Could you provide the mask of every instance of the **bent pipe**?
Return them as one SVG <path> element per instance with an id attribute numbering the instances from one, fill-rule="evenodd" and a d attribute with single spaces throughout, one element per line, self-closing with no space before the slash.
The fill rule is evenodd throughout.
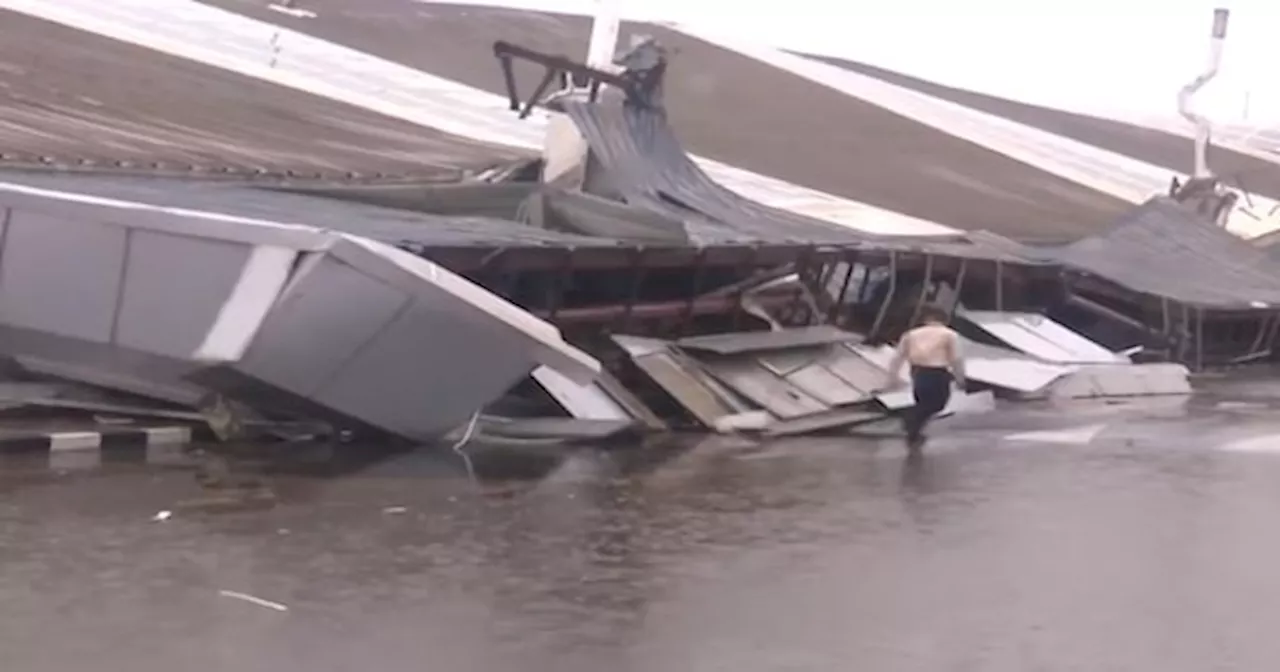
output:
<path id="1" fill-rule="evenodd" d="M 1229 16 L 1229 10 L 1224 8 L 1214 9 L 1214 18 L 1211 36 L 1210 58 L 1207 69 L 1180 90 L 1178 96 L 1178 109 L 1181 116 L 1193 124 L 1196 129 L 1194 153 L 1194 177 L 1210 177 L 1207 161 L 1207 150 L 1211 133 L 1211 123 L 1208 118 L 1193 112 L 1191 105 L 1192 97 L 1206 84 L 1218 75 Z"/>

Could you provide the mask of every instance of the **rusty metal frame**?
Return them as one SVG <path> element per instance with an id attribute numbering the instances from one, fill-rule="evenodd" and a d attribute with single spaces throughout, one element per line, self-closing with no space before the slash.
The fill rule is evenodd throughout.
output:
<path id="1" fill-rule="evenodd" d="M 955 300 L 950 308 L 948 312 L 948 322 L 950 322 L 954 317 L 961 304 L 961 295 L 967 275 L 968 265 L 968 258 L 961 258 L 959 268 L 957 272 L 954 289 L 955 295 Z"/>
<path id="2" fill-rule="evenodd" d="M 648 269 L 645 263 L 647 248 L 643 246 L 637 246 L 633 251 L 633 258 L 631 266 L 632 281 L 620 323 L 621 334 L 628 334 L 635 305 L 639 299 L 643 283 L 647 279 Z"/>
<path id="3" fill-rule="evenodd" d="M 796 322 L 796 317 L 799 311 L 799 306 L 805 302 L 803 300 L 808 289 L 805 279 L 806 274 L 809 273 L 818 254 L 816 246 L 810 246 L 801 257 L 797 260 L 795 272 L 798 287 L 791 297 L 791 301 L 786 310 L 787 316 L 787 322 L 794 326 Z"/>
<path id="4" fill-rule="evenodd" d="M 571 246 L 565 248 L 565 257 L 561 268 L 554 279 L 548 309 L 548 320 L 554 322 L 563 301 L 563 296 L 574 270 L 575 254 L 575 248 Z"/>
<path id="5" fill-rule="evenodd" d="M 884 299 L 878 311 L 876 318 L 868 332 L 866 339 L 869 342 L 873 341 L 883 324 L 893 299 L 896 298 L 898 269 L 898 253 L 896 250 L 890 252 L 889 258 L 890 264 L 889 286 Z"/>
<path id="6" fill-rule="evenodd" d="M 761 250 L 760 246 L 757 245 L 750 248 L 750 253 L 744 260 L 740 266 L 746 273 L 752 272 L 757 268 Z M 733 313 L 731 320 L 731 329 L 734 331 L 740 331 L 744 314 L 740 308 Z M 744 287 L 733 293 L 734 305 L 741 306 L 742 299 L 750 288 Z"/>

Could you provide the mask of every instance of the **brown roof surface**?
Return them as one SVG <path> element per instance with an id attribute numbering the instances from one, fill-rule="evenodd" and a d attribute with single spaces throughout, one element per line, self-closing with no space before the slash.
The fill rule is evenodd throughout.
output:
<path id="1" fill-rule="evenodd" d="M 660 27 L 629 24 L 623 32 L 652 34 L 676 52 L 668 78 L 668 104 L 675 130 L 691 151 L 729 164 L 869 204 L 966 229 L 989 229 L 1004 235 L 1026 239 L 1073 239 L 1104 228 L 1131 206 L 1115 199 L 755 60 Z M 203 0 L 209 4 L 291 28 L 496 93 L 506 93 L 490 45 L 500 39 L 581 59 L 587 43 L 588 21 L 582 18 L 519 10 L 426 4 L 405 0 L 300 0 L 298 6 L 318 13 L 317 18 L 299 19 L 266 9 L 269 0 Z M 526 92 L 534 85 L 534 76 L 520 80 Z"/>
<path id="2" fill-rule="evenodd" d="M 869 65 L 843 59 L 810 56 L 815 59 L 988 113 L 1151 163 L 1185 175 L 1193 171 L 1193 144 L 1191 139 L 1170 133 L 1129 124 L 1027 104 L 946 86 Z M 1280 198 L 1280 164 L 1219 147 L 1211 147 L 1209 157 L 1210 166 L 1216 173 L 1243 188 L 1273 198 Z"/>
<path id="3" fill-rule="evenodd" d="M 197 166 L 209 171 L 255 172 L 343 175 L 429 175 L 456 168 L 490 165 L 517 158 L 522 152 L 455 137 L 367 110 L 7 10 L 0 10 L 4 36 L 0 41 L 0 166 L 116 167 L 119 160 L 142 169 L 158 162 L 181 173 Z"/>

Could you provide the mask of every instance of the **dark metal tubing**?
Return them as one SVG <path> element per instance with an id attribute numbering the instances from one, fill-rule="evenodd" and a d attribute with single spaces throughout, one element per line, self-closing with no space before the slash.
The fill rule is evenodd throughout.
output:
<path id="1" fill-rule="evenodd" d="M 759 245 L 751 247 L 749 255 L 745 258 L 741 267 L 744 269 L 744 274 L 749 274 L 754 271 L 757 266 L 757 262 L 761 253 L 761 249 Z M 736 310 L 731 319 L 731 326 L 733 331 L 737 331 L 741 329 L 741 323 L 743 316 L 743 310 Z M 733 294 L 734 305 L 740 306 L 742 298 L 748 289 L 744 287 Z"/>
<path id="2" fill-rule="evenodd" d="M 560 308 L 569 281 L 574 269 L 575 248 L 571 246 L 565 249 L 565 258 L 564 263 L 554 282 L 554 289 L 551 294 L 548 310 L 548 319 L 554 322 Z"/>
<path id="3" fill-rule="evenodd" d="M 844 305 L 845 299 L 851 282 L 858 256 L 856 252 L 851 250 L 846 250 L 843 260 L 847 265 L 847 270 L 837 297 L 835 302 L 829 312 L 828 322 L 839 323 L 840 313 Z M 836 265 L 837 264 L 833 264 L 833 273 Z"/>
<path id="4" fill-rule="evenodd" d="M 790 305 L 787 310 L 788 314 L 787 316 L 794 326 L 796 322 L 795 318 L 799 311 L 798 309 L 801 303 L 807 288 L 805 277 L 811 269 L 816 252 L 816 247 L 810 247 L 803 255 L 796 265 L 796 274 L 798 287 L 793 294 Z"/>
<path id="5" fill-rule="evenodd" d="M 1180 303 L 1181 309 L 1181 319 L 1180 332 L 1178 342 L 1177 361 L 1184 364 L 1188 363 L 1188 350 L 1190 346 L 1189 342 L 1192 336 L 1191 332 L 1190 317 L 1190 310 L 1187 304 Z"/>
<path id="6" fill-rule="evenodd" d="M 704 283 L 708 252 L 707 248 L 701 248 L 696 256 L 690 294 L 686 303 L 686 307 L 675 329 L 676 338 L 682 337 L 693 315 L 694 304 L 701 292 L 701 288 Z"/>
<path id="7" fill-rule="evenodd" d="M 509 98 L 509 109 L 517 112 L 520 108 L 520 102 L 517 84 L 514 74 L 512 60 L 510 56 L 499 55 L 499 59 L 501 66 Z"/>
<path id="8" fill-rule="evenodd" d="M 559 74 L 555 69 L 548 68 L 543 78 L 535 89 L 532 95 L 526 102 L 523 108 L 519 113 L 518 118 L 523 119 L 527 118 L 532 112 L 546 92 L 552 85 Z"/>
<path id="9" fill-rule="evenodd" d="M 890 251 L 890 267 L 889 286 L 885 298 L 880 307 L 876 318 L 867 335 L 867 342 L 872 341 L 878 333 L 888 312 L 889 307 L 896 294 L 897 284 L 898 256 L 897 251 Z"/>
<path id="10" fill-rule="evenodd" d="M 1275 314 L 1264 316 L 1259 323 L 1258 334 L 1250 346 L 1248 354 L 1252 355 L 1262 349 L 1263 341 L 1270 329 L 1272 321 L 1275 319 Z"/>
<path id="11" fill-rule="evenodd" d="M 996 301 L 996 309 L 999 313 L 1004 311 L 1004 269 L 1002 260 L 997 259 L 995 262 Z"/>

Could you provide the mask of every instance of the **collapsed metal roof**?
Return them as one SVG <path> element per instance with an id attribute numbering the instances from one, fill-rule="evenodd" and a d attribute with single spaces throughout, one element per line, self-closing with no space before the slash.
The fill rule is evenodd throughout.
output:
<path id="1" fill-rule="evenodd" d="M 1206 308 L 1231 309 L 1262 309 L 1280 307 L 1280 265 L 1263 250 L 1210 223 L 1191 209 L 1165 197 L 1157 197 L 1135 208 L 1110 230 L 1051 252 L 1048 256 L 1068 266 L 1106 279 L 1134 291 Z"/>
<path id="2" fill-rule="evenodd" d="M 807 55 L 811 58 L 961 105 L 1167 168 L 1179 174 L 1190 175 L 1194 168 L 1192 139 L 1167 132 L 1112 120 L 1047 108 L 947 86 L 874 66 L 845 59 Z M 1210 145 L 1209 163 L 1216 173 L 1232 186 L 1280 199 L 1280 164 L 1219 146 Z"/>
<path id="3" fill-rule="evenodd" d="M 7 10 L 0 10 L 5 36 L 0 42 L 0 166 L 176 173 L 210 177 L 268 174 L 340 178 L 450 175 L 460 168 L 480 168 L 521 158 L 528 152 L 459 138 L 347 104 Z"/>
<path id="4" fill-rule="evenodd" d="M 753 59 L 660 26 L 627 22 L 622 31 L 624 44 L 632 34 L 652 35 L 673 53 L 673 66 L 667 80 L 666 99 L 675 132 L 692 152 L 760 173 L 885 209 L 968 230 L 987 229 L 1009 237 L 1062 242 L 1104 229 L 1131 206 L 1127 203 Z M 587 18 L 511 9 L 369 0 L 355 4 L 339 0 L 308 0 L 304 6 L 317 16 L 303 19 L 267 9 L 267 0 L 202 0 L 208 4 L 290 28 L 495 93 L 506 91 L 501 73 L 492 61 L 491 44 L 502 39 L 542 51 L 578 57 L 588 43 L 589 22 Z"/>

